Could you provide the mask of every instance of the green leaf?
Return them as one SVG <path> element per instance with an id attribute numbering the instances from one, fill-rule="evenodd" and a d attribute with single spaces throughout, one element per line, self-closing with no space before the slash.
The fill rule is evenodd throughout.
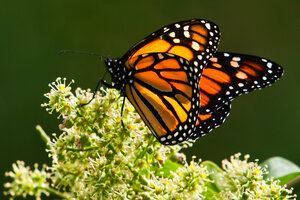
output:
<path id="1" fill-rule="evenodd" d="M 297 165 L 290 161 L 284 158 L 280 157 L 271 157 L 259 165 L 263 166 L 267 165 L 268 167 L 269 174 L 267 174 L 264 176 L 264 180 L 265 179 L 272 177 L 276 178 L 288 175 L 289 174 L 297 172 L 300 172 L 300 168 Z"/>
<path id="2" fill-rule="evenodd" d="M 290 161 L 284 158 L 280 157 L 273 157 L 268 159 L 261 164 L 261 166 L 267 165 L 268 167 L 269 174 L 264 175 L 264 179 L 271 178 L 269 177 L 273 177 L 276 179 L 280 180 L 280 185 L 287 185 L 287 188 L 294 188 L 294 189 L 293 193 L 299 195 L 300 195 L 300 169 L 297 165 Z"/>
<path id="3" fill-rule="evenodd" d="M 295 172 L 281 177 L 275 178 L 279 180 L 280 180 L 280 185 L 287 185 L 287 188 L 294 188 L 293 193 L 298 195 L 299 197 L 300 193 L 300 172 Z"/>
<path id="4" fill-rule="evenodd" d="M 162 174 L 160 173 L 163 172 L 163 175 L 161 176 L 166 177 L 172 177 L 171 173 L 170 172 L 170 171 L 175 172 L 176 172 L 177 169 L 181 167 L 182 167 L 184 166 L 176 162 L 174 162 L 170 160 L 166 160 L 164 164 L 163 168 L 158 171 L 157 175 L 158 175 Z"/>
<path id="5" fill-rule="evenodd" d="M 295 172 L 281 177 L 275 178 L 279 180 L 280 180 L 280 184 L 283 185 L 287 184 L 288 185 L 294 187 L 294 185 L 298 185 L 300 188 L 300 172 Z"/>
<path id="6" fill-rule="evenodd" d="M 210 161 L 206 161 L 202 162 L 202 165 L 206 166 L 208 171 L 209 171 L 209 175 L 208 178 L 212 181 L 210 182 L 206 182 L 206 186 L 208 190 L 206 191 L 205 196 L 213 198 L 215 196 L 219 196 L 219 192 L 223 190 L 229 186 L 231 184 L 228 184 L 229 180 L 223 175 L 223 170 L 214 163 Z"/>

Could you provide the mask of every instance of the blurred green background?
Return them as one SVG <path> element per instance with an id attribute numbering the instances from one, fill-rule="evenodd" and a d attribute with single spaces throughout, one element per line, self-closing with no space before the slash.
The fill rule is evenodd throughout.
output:
<path id="1" fill-rule="evenodd" d="M 300 69 L 299 65 L 300 25 L 300 1 L 204 1 L 196 0 L 174 1 L 169 0 L 135 1 L 102 1 L 98 0 L 82 1 L 57 0 L 49 1 L 3 1 L 0 10 L 0 23 L 1 27 L 0 36 L 1 96 L 0 100 L 1 110 L 1 119 L 0 150 L 1 154 L 0 177 L 1 191 L 3 182 L 7 181 L 3 172 L 11 170 L 11 164 L 17 160 L 23 160 L 29 165 L 36 163 L 49 163 L 48 155 L 45 151 L 45 145 L 35 130 L 35 125 L 40 124 L 48 134 L 55 132 L 59 133 L 57 117 L 49 114 L 39 105 L 47 99 L 42 95 L 49 91 L 48 84 L 53 81 L 59 76 L 76 80 L 72 87 L 94 88 L 98 79 L 102 76 L 105 70 L 104 63 L 99 61 L 97 57 L 73 54 L 58 56 L 57 52 L 63 49 L 84 50 L 119 57 L 123 55 L 129 48 L 144 37 L 165 25 L 178 21 L 195 18 L 202 18 L 210 20 L 219 25 L 222 35 L 219 50 L 257 55 L 276 61 L 284 67 L 285 76 L 271 87 L 242 96 L 233 102 L 232 112 L 226 123 L 209 135 L 198 140 L 194 146 L 186 151 L 189 157 L 196 155 L 204 160 L 211 160 L 219 164 L 222 160 L 237 152 L 249 153 L 252 159 L 256 158 L 263 160 L 272 156 L 282 156 L 300 165 L 299 147 L 300 133 L 298 125 L 300 124 Z"/>

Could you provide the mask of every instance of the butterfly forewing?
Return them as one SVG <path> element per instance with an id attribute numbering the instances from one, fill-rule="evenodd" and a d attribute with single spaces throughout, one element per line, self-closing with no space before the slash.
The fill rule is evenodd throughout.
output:
<path id="1" fill-rule="evenodd" d="M 147 125 L 160 142 L 166 145 L 175 144 L 184 141 L 191 135 L 194 130 L 200 106 L 200 95 L 198 85 L 199 79 L 193 67 L 188 60 L 172 54 L 164 53 L 152 53 L 136 56 L 139 57 L 128 61 L 127 65 L 134 70 L 133 77 L 125 87 L 127 97 L 134 106 Z"/>
<path id="2" fill-rule="evenodd" d="M 200 91 L 200 102 L 201 106 L 196 126 L 197 128 L 196 132 L 190 139 L 195 139 L 200 136 L 204 135 L 220 125 L 224 122 L 230 111 L 230 102 L 236 97 L 242 94 L 247 93 L 256 89 L 260 89 L 272 84 L 282 76 L 283 72 L 282 67 L 276 63 L 264 58 L 253 56 L 233 53 L 217 52 L 209 61 L 204 69 L 199 83 Z"/>
<path id="3" fill-rule="evenodd" d="M 189 61 L 192 66 L 193 64 L 196 68 L 196 73 L 200 74 L 204 65 L 217 49 L 218 44 L 220 39 L 220 33 L 217 25 L 213 23 L 206 20 L 197 20 L 192 20 L 184 21 L 168 25 L 157 31 L 153 33 L 137 44 L 126 53 L 120 60 L 126 61 L 143 54 L 152 53 L 170 53 L 181 57 Z"/>

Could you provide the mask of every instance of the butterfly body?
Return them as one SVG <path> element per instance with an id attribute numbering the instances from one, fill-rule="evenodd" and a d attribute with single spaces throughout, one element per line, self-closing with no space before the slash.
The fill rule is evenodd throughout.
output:
<path id="1" fill-rule="evenodd" d="M 220 33 L 217 25 L 206 20 L 189 20 L 168 25 L 151 34 L 131 48 L 121 59 L 107 59 L 105 62 L 112 79 L 113 87 L 119 90 L 133 105 L 139 114 L 156 138 L 164 145 L 173 145 L 188 140 L 195 140 L 221 125 L 229 115 L 231 107 L 231 101 L 238 96 L 256 89 L 260 89 L 271 84 L 281 77 L 283 72 L 279 65 L 266 59 L 254 56 L 224 52 L 216 52 L 220 37 Z"/>
<path id="2" fill-rule="evenodd" d="M 124 66 L 124 62 L 123 64 L 122 61 L 118 59 L 108 59 L 104 61 L 107 67 L 107 69 L 111 76 L 112 81 L 114 84 L 114 86 L 113 87 L 118 90 L 123 91 L 126 84 L 131 77 L 132 72 Z"/>

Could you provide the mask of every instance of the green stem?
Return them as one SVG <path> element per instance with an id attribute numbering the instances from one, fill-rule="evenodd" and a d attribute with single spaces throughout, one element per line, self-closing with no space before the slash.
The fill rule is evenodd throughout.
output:
<path id="1" fill-rule="evenodd" d="M 100 147 L 90 147 L 82 149 L 66 148 L 66 150 L 73 151 L 80 151 L 78 152 L 83 151 L 90 151 L 98 149 Z"/>
<path id="2" fill-rule="evenodd" d="M 135 160 L 135 166 L 137 161 L 139 159 L 143 159 L 145 155 L 147 152 L 148 147 L 153 145 L 153 143 L 154 143 L 156 138 L 152 137 L 151 137 L 146 148 L 143 148 L 142 152 L 141 152 L 138 154 L 136 159 Z"/>
<path id="3" fill-rule="evenodd" d="M 51 194 L 55 195 L 62 198 L 62 199 L 66 199 L 70 200 L 72 199 L 68 197 L 64 194 L 52 188 L 48 187 L 39 187 L 39 189 L 44 190 L 50 193 Z"/>
<path id="4" fill-rule="evenodd" d="M 50 137 L 47 135 L 40 125 L 38 125 L 37 124 L 36 129 L 39 133 L 42 139 L 46 144 L 49 149 L 51 148 L 49 144 L 51 141 Z"/>

